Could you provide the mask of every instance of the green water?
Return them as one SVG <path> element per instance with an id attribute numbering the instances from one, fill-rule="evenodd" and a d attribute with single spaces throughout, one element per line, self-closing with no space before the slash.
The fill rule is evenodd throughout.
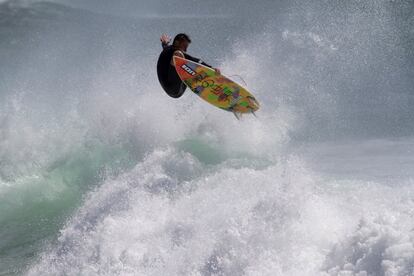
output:
<path id="1" fill-rule="evenodd" d="M 0 275 L 11 275 L 23 273 L 29 264 L 34 261 L 40 249 L 55 238 L 59 230 L 71 214 L 81 203 L 83 195 L 107 176 L 116 174 L 123 170 L 132 167 L 134 163 L 133 158 L 121 147 L 111 147 L 100 145 L 87 148 L 82 147 L 68 155 L 58 159 L 46 168 L 40 168 L 29 175 L 19 177 L 8 183 L 8 186 L 0 196 L 0 245 Z"/>
<path id="2" fill-rule="evenodd" d="M 193 138 L 177 142 L 176 145 L 177 149 L 185 151 L 190 153 L 200 161 L 205 164 L 210 165 L 214 165 L 218 164 L 222 162 L 227 158 L 225 153 L 217 145 L 206 143 L 199 139 Z"/>
<path id="3" fill-rule="evenodd" d="M 224 146 L 217 143 L 208 142 L 203 139 L 199 137 L 192 137 L 176 142 L 175 147 L 179 150 L 181 150 L 189 153 L 196 158 L 203 164 L 207 166 L 213 166 L 221 164 L 219 163 L 227 162 L 226 165 L 237 168 L 244 167 L 250 167 L 258 169 L 262 169 L 274 163 L 263 156 L 256 156 L 250 153 L 243 151 L 236 151 L 229 149 Z"/>
<path id="4" fill-rule="evenodd" d="M 112 146 L 99 144 L 81 147 L 57 159 L 48 166 L 32 171 L 12 180 L 7 183 L 7 187 L 2 187 L 2 194 L 0 194 L 0 242 L 0 275 L 22 275 L 28 267 L 50 243 L 56 240 L 60 230 L 71 215 L 81 204 L 86 193 L 104 181 L 107 177 L 116 175 L 131 168 L 141 159 L 133 154 L 134 150 L 123 146 Z M 217 143 L 209 143 L 197 137 L 192 137 L 175 143 L 175 150 L 188 152 L 206 166 L 215 166 L 234 158 L 254 164 L 254 157 L 242 153 L 230 152 Z"/>

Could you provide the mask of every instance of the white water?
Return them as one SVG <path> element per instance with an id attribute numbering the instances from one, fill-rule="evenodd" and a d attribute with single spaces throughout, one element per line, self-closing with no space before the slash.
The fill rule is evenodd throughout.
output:
<path id="1" fill-rule="evenodd" d="M 390 186 L 372 181 L 365 181 L 349 178 L 336 180 L 328 179 L 309 170 L 300 157 L 293 155 L 263 168 L 255 168 L 240 165 L 235 159 L 207 168 L 190 154 L 171 148 L 155 150 L 131 171 L 105 183 L 89 195 L 85 203 L 62 231 L 57 245 L 44 255 L 41 264 L 32 269 L 31 274 L 100 275 L 208 275 L 213 274 L 236 275 L 365 275 L 364 271 L 370 275 L 411 275 L 414 250 L 413 243 L 413 203 L 412 179 Z"/>
<path id="2" fill-rule="evenodd" d="M 9 67 L 2 67 L 0 129 L 0 274 L 57 275 L 413 275 L 414 253 L 414 182 L 413 138 L 410 129 L 410 81 L 401 77 L 410 74 L 404 61 L 402 30 L 391 24 L 392 14 L 382 1 L 370 1 L 376 13 L 369 13 L 355 2 L 348 10 L 344 28 L 333 18 L 312 19 L 321 15 L 317 5 L 273 7 L 280 22 L 238 30 L 228 44 L 225 38 L 234 27 L 223 18 L 206 19 L 208 24 L 194 25 L 190 31 L 194 36 L 191 52 L 209 58 L 227 75 L 240 74 L 263 105 L 257 117 L 246 116 L 240 122 L 231 114 L 211 107 L 188 92 L 179 101 L 166 96 L 157 82 L 154 66 L 160 48 L 157 43 L 159 33 L 170 27 L 172 32 L 187 28 L 186 21 L 135 21 L 98 16 L 48 4 L 27 6 L 31 25 L 41 24 L 40 31 L 31 33 L 29 26 L 3 22 L 2 37 L 7 38 L 0 54 L 8 58 Z M 15 45 L 32 35 L 36 45 L 17 52 Z M 301 19 L 331 27 L 326 30 L 301 25 Z M 221 26 L 223 31 L 211 38 L 200 35 L 217 29 L 214 24 Z M 17 4 L 12 10 L 1 8 L 7 16 L 21 10 Z M 396 67 L 401 71 L 384 79 L 384 75 Z M 226 50 L 216 53 L 200 45 Z M 392 92 L 386 89 L 397 81 L 401 81 Z M 17 15 L 26 18 L 23 12 Z"/>

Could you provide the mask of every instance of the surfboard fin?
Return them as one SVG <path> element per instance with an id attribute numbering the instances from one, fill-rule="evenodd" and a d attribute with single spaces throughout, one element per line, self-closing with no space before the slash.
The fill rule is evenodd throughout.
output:
<path id="1" fill-rule="evenodd" d="M 238 114 L 234 111 L 232 112 L 237 119 L 240 120 L 240 114 Z"/>

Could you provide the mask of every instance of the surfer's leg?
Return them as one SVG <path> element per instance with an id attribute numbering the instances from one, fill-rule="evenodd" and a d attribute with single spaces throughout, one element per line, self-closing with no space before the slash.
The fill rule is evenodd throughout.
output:
<path id="1" fill-rule="evenodd" d="M 168 83 L 163 87 L 167 94 L 172 97 L 174 98 L 178 98 L 182 96 L 185 91 L 186 87 L 186 85 L 180 80 L 181 81 L 170 83 Z"/>
<path id="2" fill-rule="evenodd" d="M 179 83 L 175 83 L 169 86 L 167 91 L 168 95 L 174 98 L 178 98 L 182 96 L 185 91 L 186 87 L 186 85 L 180 81 Z"/>
<path id="3" fill-rule="evenodd" d="M 176 70 L 175 67 L 170 65 L 169 67 L 168 74 L 168 82 L 172 84 L 176 83 L 181 82 L 181 79 L 180 79 Z"/>
<path id="4" fill-rule="evenodd" d="M 183 82 L 181 82 L 179 92 L 181 96 L 185 91 L 187 87 Z"/>
<path id="5" fill-rule="evenodd" d="M 177 73 L 174 67 L 170 66 L 168 73 L 168 87 L 165 89 L 169 96 L 176 98 L 178 98 L 182 96 L 186 88 L 186 85 L 182 82 Z"/>

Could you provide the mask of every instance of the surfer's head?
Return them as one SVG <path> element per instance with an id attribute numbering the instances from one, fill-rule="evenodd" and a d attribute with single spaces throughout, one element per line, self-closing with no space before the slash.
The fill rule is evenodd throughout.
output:
<path id="1" fill-rule="evenodd" d="M 173 41 L 173 47 L 174 47 L 183 51 L 186 51 L 188 47 L 191 42 L 191 40 L 189 36 L 187 34 L 183 33 L 180 33 L 176 35 Z"/>

